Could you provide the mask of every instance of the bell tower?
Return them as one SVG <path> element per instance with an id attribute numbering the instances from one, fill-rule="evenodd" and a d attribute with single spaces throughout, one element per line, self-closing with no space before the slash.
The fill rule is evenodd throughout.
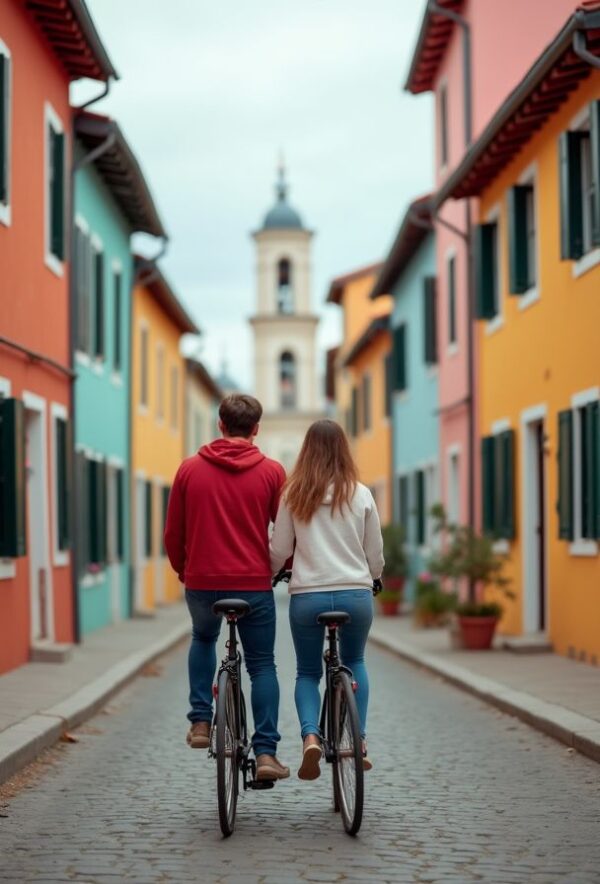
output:
<path id="1" fill-rule="evenodd" d="M 252 234 L 256 249 L 256 312 L 250 321 L 253 329 L 254 343 L 255 391 L 265 410 L 257 443 L 267 455 L 281 461 L 287 470 L 295 460 L 307 428 L 316 419 L 321 416 L 317 382 L 316 334 L 319 318 L 311 312 L 311 248 L 313 232 L 305 227 L 299 214 L 288 202 L 288 187 L 282 162 L 278 170 L 275 205 L 267 212 L 261 227 Z"/>

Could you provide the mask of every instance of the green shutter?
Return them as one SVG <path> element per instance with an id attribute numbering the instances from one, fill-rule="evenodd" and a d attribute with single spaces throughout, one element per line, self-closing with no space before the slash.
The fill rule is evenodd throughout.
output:
<path id="1" fill-rule="evenodd" d="M 432 365 L 437 363 L 437 283 L 435 277 L 426 277 L 424 280 L 424 290 L 423 294 L 424 306 L 424 360 L 426 364 Z"/>
<path id="2" fill-rule="evenodd" d="M 571 410 L 566 410 L 558 413 L 558 502 L 557 506 L 559 521 L 559 538 L 563 539 L 572 540 L 574 535 L 573 518 L 573 415 Z"/>
<path id="3" fill-rule="evenodd" d="M 65 160 L 64 154 L 65 142 L 64 134 L 55 132 L 50 125 L 49 130 L 49 136 L 51 148 L 52 178 L 50 187 L 51 207 L 50 219 L 51 237 L 50 247 L 52 252 L 59 260 L 63 260 L 65 256 L 64 251 L 65 178 L 64 164 Z"/>
<path id="4" fill-rule="evenodd" d="M 592 535 L 594 539 L 600 539 L 600 404 L 597 400 L 589 406 L 590 410 L 590 420 L 591 428 L 590 437 L 591 459 L 591 478 L 593 491 L 594 503 L 593 510 L 591 515 Z"/>
<path id="5" fill-rule="evenodd" d="M 394 381 L 394 389 L 398 391 L 405 391 L 407 384 L 407 380 L 406 361 L 407 357 L 406 348 L 406 325 L 404 324 L 394 329 L 393 338 Z"/>
<path id="6" fill-rule="evenodd" d="M 419 469 L 415 474 L 415 488 L 416 510 L 416 542 L 421 547 L 425 542 L 426 513 L 425 510 L 425 472 Z"/>
<path id="7" fill-rule="evenodd" d="M 596 539 L 599 535 L 599 502 L 598 498 L 600 441 L 599 440 L 599 426 L 598 422 L 599 408 L 598 402 L 593 402 L 584 407 L 581 411 L 581 448 L 582 468 L 581 491 L 581 513 L 582 537 L 588 539 Z"/>
<path id="8" fill-rule="evenodd" d="M 482 509 L 483 531 L 487 534 L 493 535 L 496 529 L 495 516 L 495 441 L 493 436 L 483 437 L 481 443 L 482 486 Z"/>
<path id="9" fill-rule="evenodd" d="M 351 393 L 351 433 L 354 438 L 358 437 L 359 427 L 359 395 L 357 387 L 353 387 Z"/>
<path id="10" fill-rule="evenodd" d="M 529 288 L 528 271 L 527 215 L 527 196 L 530 186 L 514 186 L 508 193 L 509 248 L 510 274 L 510 294 L 522 294 Z"/>
<path id="11" fill-rule="evenodd" d="M 162 488 L 162 519 L 161 542 L 161 551 L 162 555 L 165 555 L 164 534 L 166 523 L 168 508 L 169 497 L 171 489 L 169 485 Z"/>
<path id="12" fill-rule="evenodd" d="M 595 246 L 600 246 L 600 99 L 591 103 L 590 108 L 590 130 L 592 173 L 594 191 L 592 225 L 592 241 Z"/>
<path id="13" fill-rule="evenodd" d="M 391 352 L 385 355 L 385 415 L 389 417 L 392 413 L 393 374 L 393 355 Z"/>
<path id="14" fill-rule="evenodd" d="M 398 485 L 398 521 L 403 530 L 405 540 L 408 536 L 409 506 L 409 480 L 407 475 L 399 476 Z"/>
<path id="15" fill-rule="evenodd" d="M 108 544 L 107 494 L 107 484 L 108 470 L 106 461 L 99 461 L 98 466 L 98 559 L 99 563 L 103 565 L 107 562 Z"/>
<path id="16" fill-rule="evenodd" d="M 58 549 L 63 550 L 68 548 L 70 540 L 70 526 L 69 511 L 71 496 L 70 467 L 71 434 L 70 429 L 70 422 L 57 418 L 55 427 L 56 431 L 56 471 L 57 485 L 56 489 L 57 501 L 56 511 L 57 517 L 57 524 L 56 529 L 57 533 Z"/>
<path id="17" fill-rule="evenodd" d="M 94 352 L 97 357 L 104 357 L 104 316 L 105 312 L 104 307 L 104 254 L 100 251 L 94 252 L 94 280 L 95 302 L 95 343 Z"/>
<path id="18" fill-rule="evenodd" d="M 99 527 L 99 523 L 98 490 L 99 486 L 98 477 L 98 465 L 95 460 L 87 459 L 87 495 L 88 517 L 88 563 L 96 565 L 99 563 L 99 545 L 98 541 Z"/>
<path id="19" fill-rule="evenodd" d="M 115 272 L 114 277 L 114 302 L 113 306 L 114 312 L 114 320 L 113 365 L 115 372 L 121 371 L 121 348 L 122 344 L 121 339 L 122 335 L 121 326 L 122 296 L 121 290 L 122 282 L 121 272 Z"/>
<path id="20" fill-rule="evenodd" d="M 495 222 L 476 226 L 474 233 L 475 279 L 475 314 L 477 319 L 491 319 L 496 316 L 498 295 L 497 290 L 498 269 L 497 264 L 498 258 L 496 250 L 497 236 L 497 226 Z"/>
<path id="21" fill-rule="evenodd" d="M 8 119 L 9 108 L 8 105 L 7 84 L 8 80 L 8 61 L 5 55 L 0 54 L 0 202 L 6 202 L 8 194 L 8 134 L 9 130 Z"/>
<path id="22" fill-rule="evenodd" d="M 15 558 L 26 555 L 26 478 L 25 455 L 25 409 L 22 401 L 12 398 L 0 399 L 0 556 Z"/>
<path id="23" fill-rule="evenodd" d="M 151 481 L 146 481 L 145 486 L 145 553 L 148 558 L 152 557 L 153 547 L 152 538 L 153 520 L 152 493 L 153 489 Z"/>
<path id="24" fill-rule="evenodd" d="M 505 539 L 513 539 L 515 535 L 515 511 L 514 492 L 515 472 L 514 465 L 515 431 L 510 429 L 495 435 L 494 440 L 495 451 L 494 456 L 494 533 L 499 537 Z"/>
<path id="25" fill-rule="evenodd" d="M 581 154 L 582 132 L 576 132 L 566 131 L 561 134 L 559 141 L 560 172 L 561 248 L 561 259 L 579 259 L 583 253 L 583 222 Z"/>
<path id="26" fill-rule="evenodd" d="M 117 468 L 115 472 L 116 502 L 116 545 L 117 559 L 122 562 L 124 558 L 124 468 Z"/>

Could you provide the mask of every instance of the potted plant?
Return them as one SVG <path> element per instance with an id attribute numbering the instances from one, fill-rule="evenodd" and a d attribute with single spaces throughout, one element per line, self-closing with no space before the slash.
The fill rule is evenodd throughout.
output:
<path id="1" fill-rule="evenodd" d="M 415 598 L 414 617 L 417 625 L 426 628 L 444 626 L 456 604 L 456 596 L 454 592 L 449 592 L 441 588 L 438 580 L 434 579 L 430 573 L 424 572 L 417 577 Z"/>
<path id="2" fill-rule="evenodd" d="M 404 538 L 402 529 L 397 525 L 390 524 L 382 528 L 383 548 L 385 563 L 382 576 L 383 580 L 383 590 L 377 597 L 378 602 L 381 613 L 387 616 L 393 616 L 397 615 L 402 596 L 407 568 L 407 561 L 404 546 Z"/>
<path id="3" fill-rule="evenodd" d="M 430 565 L 432 572 L 443 578 L 452 580 L 456 589 L 461 580 L 467 581 L 470 597 L 456 606 L 456 613 L 461 634 L 463 648 L 471 650 L 490 649 L 497 625 L 503 613 L 502 605 L 496 601 L 486 602 L 476 594 L 491 586 L 505 598 L 515 598 L 509 587 L 510 581 L 503 573 L 506 557 L 494 551 L 494 538 L 477 532 L 469 526 L 448 523 L 443 508 L 439 507 L 432 513 L 437 521 L 436 529 L 444 534 L 445 542 L 443 549 L 433 557 Z"/>

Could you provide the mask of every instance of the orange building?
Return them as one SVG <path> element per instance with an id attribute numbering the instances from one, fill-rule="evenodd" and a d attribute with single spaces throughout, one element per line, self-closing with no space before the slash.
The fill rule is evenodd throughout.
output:
<path id="1" fill-rule="evenodd" d="M 37 3 L 3 2 L 0 20 L 0 265 L 2 269 L 0 324 L 0 673 L 22 664 L 37 653 L 60 655 L 60 644 L 72 642 L 77 633 L 70 542 L 71 390 L 69 296 L 69 187 L 72 150 L 69 82 L 83 77 L 106 81 L 116 75 L 82 1 L 59 4 L 41 1 Z"/>

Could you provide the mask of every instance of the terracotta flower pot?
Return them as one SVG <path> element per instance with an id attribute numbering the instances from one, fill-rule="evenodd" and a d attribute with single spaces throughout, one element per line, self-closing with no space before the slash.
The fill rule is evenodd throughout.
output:
<path id="1" fill-rule="evenodd" d="M 463 646 L 466 650 L 486 650 L 491 648 L 493 637 L 499 618 L 495 617 L 475 617 L 471 616 L 465 617 L 461 616 L 458 618 L 462 636 Z"/>
<path id="2" fill-rule="evenodd" d="M 379 610 L 383 616 L 397 616 L 400 599 L 400 596 L 396 599 L 392 600 L 378 600 Z"/>

